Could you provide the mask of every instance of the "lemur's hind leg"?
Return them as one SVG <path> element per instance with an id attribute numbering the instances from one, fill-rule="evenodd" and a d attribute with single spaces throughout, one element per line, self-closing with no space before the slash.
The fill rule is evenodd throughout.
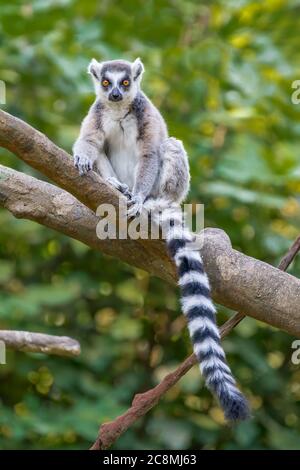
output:
<path id="1" fill-rule="evenodd" d="M 160 174 L 160 178 L 158 192 L 158 198 L 166 199 L 171 202 L 175 202 L 179 204 L 183 201 L 189 191 L 190 179 L 188 159 L 186 152 L 181 141 L 171 137 L 165 140 L 161 145 L 160 152 L 162 152 L 162 166 Z"/>
<path id="2" fill-rule="evenodd" d="M 179 207 L 180 203 L 184 200 L 189 190 L 190 178 L 188 159 L 186 152 L 181 141 L 171 137 L 169 137 L 163 141 L 159 148 L 161 166 L 159 172 L 159 178 L 155 183 L 149 196 L 140 208 L 139 213 L 129 214 L 130 215 L 138 216 L 143 206 L 148 211 L 162 211 L 165 209 L 173 207 Z M 131 202 L 134 203 L 134 195 Z"/>
<path id="3" fill-rule="evenodd" d="M 193 237 L 189 230 L 185 230 L 184 215 L 180 205 L 188 193 L 190 180 L 188 160 L 185 150 L 181 141 L 171 137 L 166 139 L 160 146 L 160 156 L 161 166 L 159 174 L 159 180 L 150 197 L 145 201 L 144 206 L 154 222 L 161 226 L 163 238 L 169 239 L 172 235 L 184 239 L 184 244 L 186 240 L 193 241 Z"/>
<path id="4" fill-rule="evenodd" d="M 161 145 L 159 151 L 161 155 L 161 166 L 159 175 L 159 179 L 156 183 L 152 193 L 149 198 L 145 201 L 144 206 L 147 210 L 162 210 L 170 207 L 175 204 L 177 207 L 184 200 L 189 190 L 190 179 L 188 158 L 184 148 L 182 142 L 172 137 L 168 137 Z"/>
<path id="5" fill-rule="evenodd" d="M 180 205 L 188 193 L 190 180 L 188 160 L 187 155 L 183 146 L 182 142 L 172 137 L 164 140 L 159 149 L 160 153 L 161 168 L 159 174 L 159 179 L 156 184 L 151 195 L 144 203 L 144 207 L 159 224 L 163 223 L 163 217 L 169 217 L 172 212 L 179 221 L 180 226 L 182 226 L 183 220 L 183 216 Z"/>

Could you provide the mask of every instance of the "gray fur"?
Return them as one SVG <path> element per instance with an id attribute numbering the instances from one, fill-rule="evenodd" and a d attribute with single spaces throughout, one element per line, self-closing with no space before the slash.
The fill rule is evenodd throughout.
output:
<path id="1" fill-rule="evenodd" d="M 111 61 L 103 63 L 101 72 L 103 75 L 107 72 L 123 72 L 129 75 L 131 74 L 131 66 L 130 62 L 120 61 L 122 60 L 117 60 L 115 61 Z"/>
<path id="2" fill-rule="evenodd" d="M 140 89 L 140 82 L 144 68 L 139 58 L 132 63 L 120 60 L 100 63 L 93 59 L 88 69 L 93 78 L 96 94 L 96 99 L 82 123 L 80 134 L 73 148 L 75 164 L 81 175 L 94 168 L 101 176 L 123 192 L 126 186 L 131 193 L 131 206 L 129 210 L 129 215 L 133 216 L 139 213 L 145 201 L 150 198 L 159 198 L 179 203 L 183 200 L 189 190 L 189 169 L 187 156 L 182 143 L 174 138 L 169 138 L 165 122 L 158 110 L 144 93 Z M 117 88 L 122 95 L 121 101 L 113 102 L 109 100 L 109 91 L 112 87 Z M 101 84 L 103 79 L 107 79 L 111 82 L 107 91 Z M 130 86 L 126 89 L 121 85 L 124 77 L 129 80 Z"/>
<path id="3" fill-rule="evenodd" d="M 228 420 L 247 419 L 249 412 L 248 403 L 237 388 L 223 351 L 215 318 L 215 308 L 211 300 L 209 284 L 199 251 L 192 251 L 190 246 L 193 236 L 186 230 L 182 230 L 182 214 L 177 215 L 174 211 L 185 198 L 189 189 L 190 176 L 187 156 L 181 141 L 168 136 L 166 124 L 158 110 L 140 89 L 140 82 L 144 68 L 139 58 L 132 63 L 121 61 L 113 61 L 100 64 L 93 59 L 88 69 L 93 78 L 97 98 L 82 123 L 80 134 L 73 147 L 76 166 L 82 175 L 93 168 L 97 169 L 103 178 L 128 197 L 129 204 L 128 216 L 134 217 L 141 212 L 143 206 L 149 210 L 163 210 L 164 221 L 175 230 L 167 230 L 166 240 L 169 252 L 177 266 L 181 297 L 182 309 L 186 317 L 195 352 L 208 388 L 217 396 Z M 111 96 L 114 89 L 118 96 L 118 101 L 112 101 Z M 179 238 L 175 223 L 179 216 Z M 131 86 L 122 84 L 125 75 Z M 103 78 L 110 83 L 102 83 Z"/>

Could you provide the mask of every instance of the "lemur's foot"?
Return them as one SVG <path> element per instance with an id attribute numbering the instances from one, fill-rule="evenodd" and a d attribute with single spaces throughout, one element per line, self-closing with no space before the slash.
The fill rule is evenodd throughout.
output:
<path id="1" fill-rule="evenodd" d="M 86 174 L 88 171 L 92 170 L 93 165 L 89 157 L 80 155 L 74 155 L 74 163 L 75 167 L 79 170 L 79 174 L 82 176 Z"/>
<path id="2" fill-rule="evenodd" d="M 127 216 L 130 217 L 136 217 L 140 215 L 142 211 L 143 205 L 143 198 L 139 195 L 134 195 L 128 203 L 129 208 L 127 211 Z"/>
<path id="3" fill-rule="evenodd" d="M 120 182 L 117 178 L 113 177 L 109 177 L 108 179 L 107 177 L 107 182 L 110 184 L 119 191 L 126 197 L 130 200 L 132 197 L 132 195 L 127 185 Z"/>

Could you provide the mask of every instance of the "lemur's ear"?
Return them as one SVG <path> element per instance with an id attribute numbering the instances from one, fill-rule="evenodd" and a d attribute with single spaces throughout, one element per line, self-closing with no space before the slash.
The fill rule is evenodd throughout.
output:
<path id="1" fill-rule="evenodd" d="M 102 66 L 102 64 L 97 61 L 97 60 L 93 58 L 90 63 L 88 67 L 88 73 L 94 78 L 97 80 L 99 80 Z"/>
<path id="2" fill-rule="evenodd" d="M 132 64 L 132 69 L 133 79 L 136 80 L 140 77 L 140 79 L 144 71 L 144 67 L 142 62 L 141 62 L 140 58 L 137 58 Z"/>

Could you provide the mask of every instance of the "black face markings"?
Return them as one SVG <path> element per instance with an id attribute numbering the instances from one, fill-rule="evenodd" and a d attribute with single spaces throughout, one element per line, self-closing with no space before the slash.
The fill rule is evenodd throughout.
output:
<path id="1" fill-rule="evenodd" d="M 112 85 L 112 84 L 109 79 L 105 74 L 102 74 L 101 77 L 101 81 L 102 89 L 105 91 L 107 91 L 111 89 Z M 109 82 L 107 83 L 109 84 L 105 86 L 105 81 Z"/>
<path id="2" fill-rule="evenodd" d="M 131 77 L 128 73 L 124 73 L 120 79 L 119 79 L 116 87 L 120 93 L 126 92 L 130 89 L 131 81 Z M 113 70 L 106 70 L 106 72 L 102 71 L 101 78 L 101 83 L 103 91 L 111 91 L 114 86 L 113 81 L 112 83 L 111 78 L 107 73 L 109 72 L 113 74 Z"/>
<path id="3" fill-rule="evenodd" d="M 109 80 L 107 76 L 108 73 L 114 74 L 115 73 L 123 73 L 121 77 L 118 81 L 118 88 L 121 93 L 127 92 L 130 88 L 132 77 L 132 73 L 131 64 L 124 61 L 120 61 L 116 60 L 117 61 L 111 61 L 103 64 L 101 71 L 102 73 L 102 81 L 105 79 Z M 106 87 L 101 87 L 105 90 L 112 88 L 110 85 Z M 126 82 L 128 80 L 128 85 Z M 125 86 L 124 82 L 125 81 Z"/>
<path id="4" fill-rule="evenodd" d="M 131 78 L 129 74 L 124 74 L 122 78 L 119 80 L 118 84 L 120 88 L 124 91 L 128 91 L 130 88 L 131 82 Z M 124 83 L 125 81 L 125 85 Z"/>

